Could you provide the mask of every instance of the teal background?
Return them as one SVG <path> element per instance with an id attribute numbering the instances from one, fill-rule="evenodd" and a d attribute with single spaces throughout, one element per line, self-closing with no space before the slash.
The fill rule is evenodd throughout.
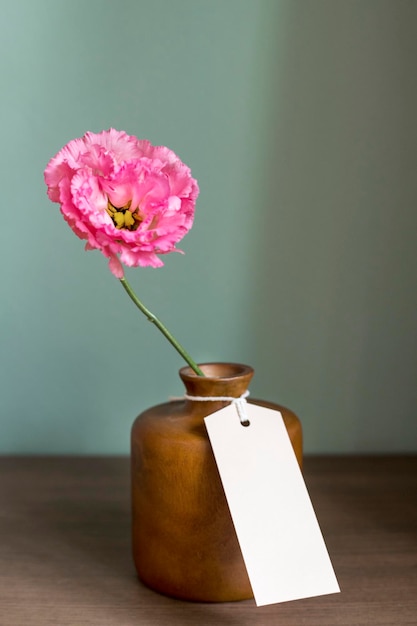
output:
<path id="1" fill-rule="evenodd" d="M 136 311 L 98 252 L 86 253 L 46 195 L 42 174 L 47 162 L 69 139 L 112 126 L 173 149 L 191 168 L 201 187 L 194 227 L 180 245 L 186 254 L 165 257 L 165 268 L 129 270 L 128 277 L 141 298 L 161 318 L 198 361 L 222 360 L 249 363 L 257 370 L 251 393 L 292 407 L 303 420 L 306 452 L 400 452 L 417 450 L 417 320 L 416 113 L 417 3 L 404 0 L 151 0 L 9 0 L 0 0 L 1 54 L 0 58 L 2 143 L 0 157 L 3 220 L 0 235 L 1 272 L 0 453 L 120 454 L 128 451 L 130 426 L 138 411 L 182 392 L 177 373 L 182 361 L 154 328 Z"/>

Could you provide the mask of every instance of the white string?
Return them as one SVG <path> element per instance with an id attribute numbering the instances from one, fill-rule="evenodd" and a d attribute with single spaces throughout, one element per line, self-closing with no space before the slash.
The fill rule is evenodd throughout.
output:
<path id="1" fill-rule="evenodd" d="M 196 401 L 213 401 L 232 402 L 236 402 L 242 399 L 243 400 L 248 397 L 250 392 L 247 389 L 240 397 L 220 396 L 196 396 L 185 394 L 179 399 L 186 399 Z"/>
<path id="2" fill-rule="evenodd" d="M 239 398 L 227 396 L 196 396 L 185 394 L 180 397 L 171 397 L 169 401 L 173 401 L 185 399 L 200 402 L 198 401 L 204 402 L 208 401 L 229 402 L 235 405 L 238 413 L 241 424 L 245 425 L 245 426 L 249 425 L 249 419 L 247 415 L 246 408 L 246 399 L 249 395 L 250 392 L 247 389 Z"/>

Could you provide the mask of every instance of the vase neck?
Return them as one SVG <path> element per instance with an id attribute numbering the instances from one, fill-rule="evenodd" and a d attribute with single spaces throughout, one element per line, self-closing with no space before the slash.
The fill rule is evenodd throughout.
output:
<path id="1" fill-rule="evenodd" d="M 199 365 L 205 375 L 199 376 L 189 367 L 182 368 L 180 371 L 180 376 L 185 386 L 187 395 L 192 396 L 216 398 L 219 397 L 229 397 L 238 398 L 247 391 L 250 382 L 254 373 L 251 367 L 244 365 L 232 363 L 208 363 Z"/>

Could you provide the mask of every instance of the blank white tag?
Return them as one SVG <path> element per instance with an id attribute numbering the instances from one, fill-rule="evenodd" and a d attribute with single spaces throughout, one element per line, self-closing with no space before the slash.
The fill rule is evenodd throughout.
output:
<path id="1" fill-rule="evenodd" d="M 334 593 L 340 591 L 318 523 L 281 414 L 273 410 L 247 403 L 246 410 L 251 425 L 244 427 L 240 421 L 236 406 L 232 404 L 206 417 L 205 422 L 256 602 L 257 606 Z"/>

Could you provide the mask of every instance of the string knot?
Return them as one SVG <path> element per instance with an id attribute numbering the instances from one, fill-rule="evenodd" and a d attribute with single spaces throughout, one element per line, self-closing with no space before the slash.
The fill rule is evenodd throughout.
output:
<path id="1" fill-rule="evenodd" d="M 222 396 L 196 396 L 190 395 L 186 393 L 180 398 L 174 397 L 170 398 L 171 401 L 185 399 L 193 401 L 202 402 L 229 402 L 235 405 L 240 421 L 243 426 L 248 426 L 250 422 L 247 415 L 246 406 L 247 404 L 246 399 L 249 395 L 250 392 L 247 389 L 240 397 Z"/>

